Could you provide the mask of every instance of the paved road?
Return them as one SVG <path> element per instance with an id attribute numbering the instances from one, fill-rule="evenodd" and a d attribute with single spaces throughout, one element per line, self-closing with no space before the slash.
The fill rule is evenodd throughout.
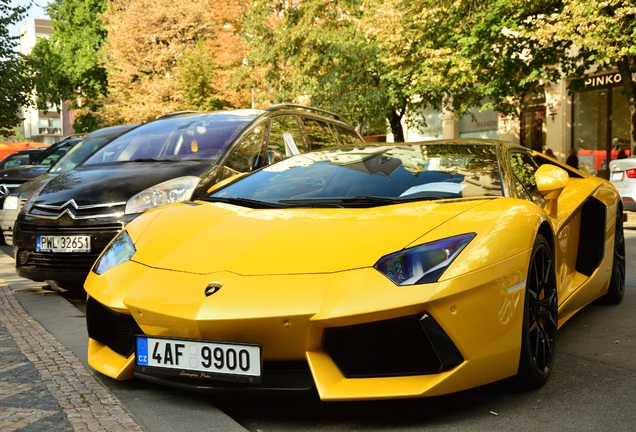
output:
<path id="1" fill-rule="evenodd" d="M 11 257 L 0 252 L 0 430 L 102 431 L 141 430 L 156 432 L 180 430 L 259 431 L 423 431 L 470 431 L 481 430 L 504 431 L 534 431 L 542 429 L 565 431 L 636 431 L 636 319 L 636 269 L 632 264 L 636 251 L 636 230 L 627 230 L 628 262 L 628 285 L 625 299 L 621 305 L 612 307 L 591 305 L 578 314 L 560 330 L 556 365 L 550 380 L 544 387 L 532 392 L 519 392 L 502 382 L 449 396 L 425 399 L 345 403 L 322 403 L 313 395 L 248 396 L 244 395 L 217 397 L 177 391 L 138 381 L 119 383 L 93 373 L 86 365 L 86 329 L 80 301 L 75 306 L 54 292 L 41 289 L 43 284 L 17 278 Z"/>

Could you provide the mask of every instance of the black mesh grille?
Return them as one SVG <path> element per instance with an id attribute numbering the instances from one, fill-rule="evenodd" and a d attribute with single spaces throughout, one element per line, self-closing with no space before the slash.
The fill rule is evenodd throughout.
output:
<path id="1" fill-rule="evenodd" d="M 106 232 L 110 231 L 114 235 L 123 229 L 123 222 L 102 224 L 90 223 L 90 225 L 84 225 L 77 223 L 70 225 L 64 225 L 60 224 L 52 225 L 51 223 L 41 224 L 37 224 L 26 222 L 20 222 L 20 230 L 26 234 L 28 233 L 45 234 L 57 235 L 72 234 L 82 235 L 84 234 L 88 235 L 99 232 Z"/>
<path id="2" fill-rule="evenodd" d="M 115 313 L 102 305 L 90 297 L 86 304 L 86 310 L 87 328 L 89 337 L 107 346 L 114 351 L 122 356 L 127 357 L 134 352 L 135 334 L 143 334 L 141 329 L 130 315 L 121 314 Z"/>
<path id="3" fill-rule="evenodd" d="M 346 378 L 419 375 L 438 373 L 442 368 L 442 364 L 421 325 L 419 315 L 395 319 L 351 326 L 325 329 L 324 342 L 325 348 Z"/>
<path id="4" fill-rule="evenodd" d="M 61 268 L 65 270 L 82 272 L 87 274 L 98 257 L 99 253 L 46 253 L 32 252 L 28 254 L 26 262 L 22 265 L 35 266 L 40 269 L 59 269 Z"/>

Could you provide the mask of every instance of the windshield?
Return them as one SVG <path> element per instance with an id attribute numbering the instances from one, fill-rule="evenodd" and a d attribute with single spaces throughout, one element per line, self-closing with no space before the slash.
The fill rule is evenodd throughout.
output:
<path id="1" fill-rule="evenodd" d="M 36 165 L 51 165 L 58 161 L 66 152 L 78 143 L 82 139 L 78 138 L 74 138 L 56 143 L 52 145 L 43 151 L 34 158 L 31 164 Z"/>
<path id="2" fill-rule="evenodd" d="M 391 146 L 365 147 L 348 150 L 335 150 L 301 154 L 265 168 L 209 195 L 208 200 L 230 200 L 235 203 L 238 199 L 313 206 L 326 205 L 354 205 L 364 203 L 369 206 L 416 200 L 462 198 L 489 196 L 502 196 L 499 168 L 495 146 L 478 144 L 430 144 L 420 143 Z"/>
<path id="3" fill-rule="evenodd" d="M 211 113 L 184 114 L 163 118 L 138 127 L 114 140 L 99 150 L 84 162 L 83 166 L 87 165 L 116 162 L 158 160 L 195 160 L 216 161 L 232 141 L 234 137 L 256 118 L 260 115 L 260 111 L 250 110 L 237 110 L 235 111 L 222 111 Z"/>
<path id="4" fill-rule="evenodd" d="M 92 139 L 87 138 L 76 145 L 68 151 L 54 164 L 50 167 L 49 172 L 54 173 L 59 173 L 67 171 L 73 168 L 86 158 L 110 139 L 109 137 L 101 137 Z"/>

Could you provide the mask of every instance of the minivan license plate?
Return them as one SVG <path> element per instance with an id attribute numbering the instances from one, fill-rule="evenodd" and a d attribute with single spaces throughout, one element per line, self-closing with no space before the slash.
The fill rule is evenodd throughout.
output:
<path id="1" fill-rule="evenodd" d="M 90 236 L 86 235 L 53 236 L 39 235 L 36 239 L 36 252 L 60 252 L 64 253 L 79 252 L 91 252 Z"/>

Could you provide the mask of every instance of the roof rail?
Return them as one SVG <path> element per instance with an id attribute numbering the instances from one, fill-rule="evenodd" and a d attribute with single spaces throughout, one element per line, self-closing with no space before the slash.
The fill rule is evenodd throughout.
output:
<path id="1" fill-rule="evenodd" d="M 162 114 L 158 115 L 155 119 L 165 118 L 174 116 L 182 114 L 193 113 L 197 113 L 201 111 L 191 110 L 181 110 L 183 111 L 168 112 L 170 113 Z"/>
<path id="2" fill-rule="evenodd" d="M 324 115 L 333 118 L 337 120 L 343 120 L 339 115 L 329 111 L 314 107 L 295 104 L 289 104 L 283 103 L 285 104 L 278 104 L 270 106 L 265 110 L 270 111 L 279 110 L 292 108 L 293 109 L 299 109 Z"/>

